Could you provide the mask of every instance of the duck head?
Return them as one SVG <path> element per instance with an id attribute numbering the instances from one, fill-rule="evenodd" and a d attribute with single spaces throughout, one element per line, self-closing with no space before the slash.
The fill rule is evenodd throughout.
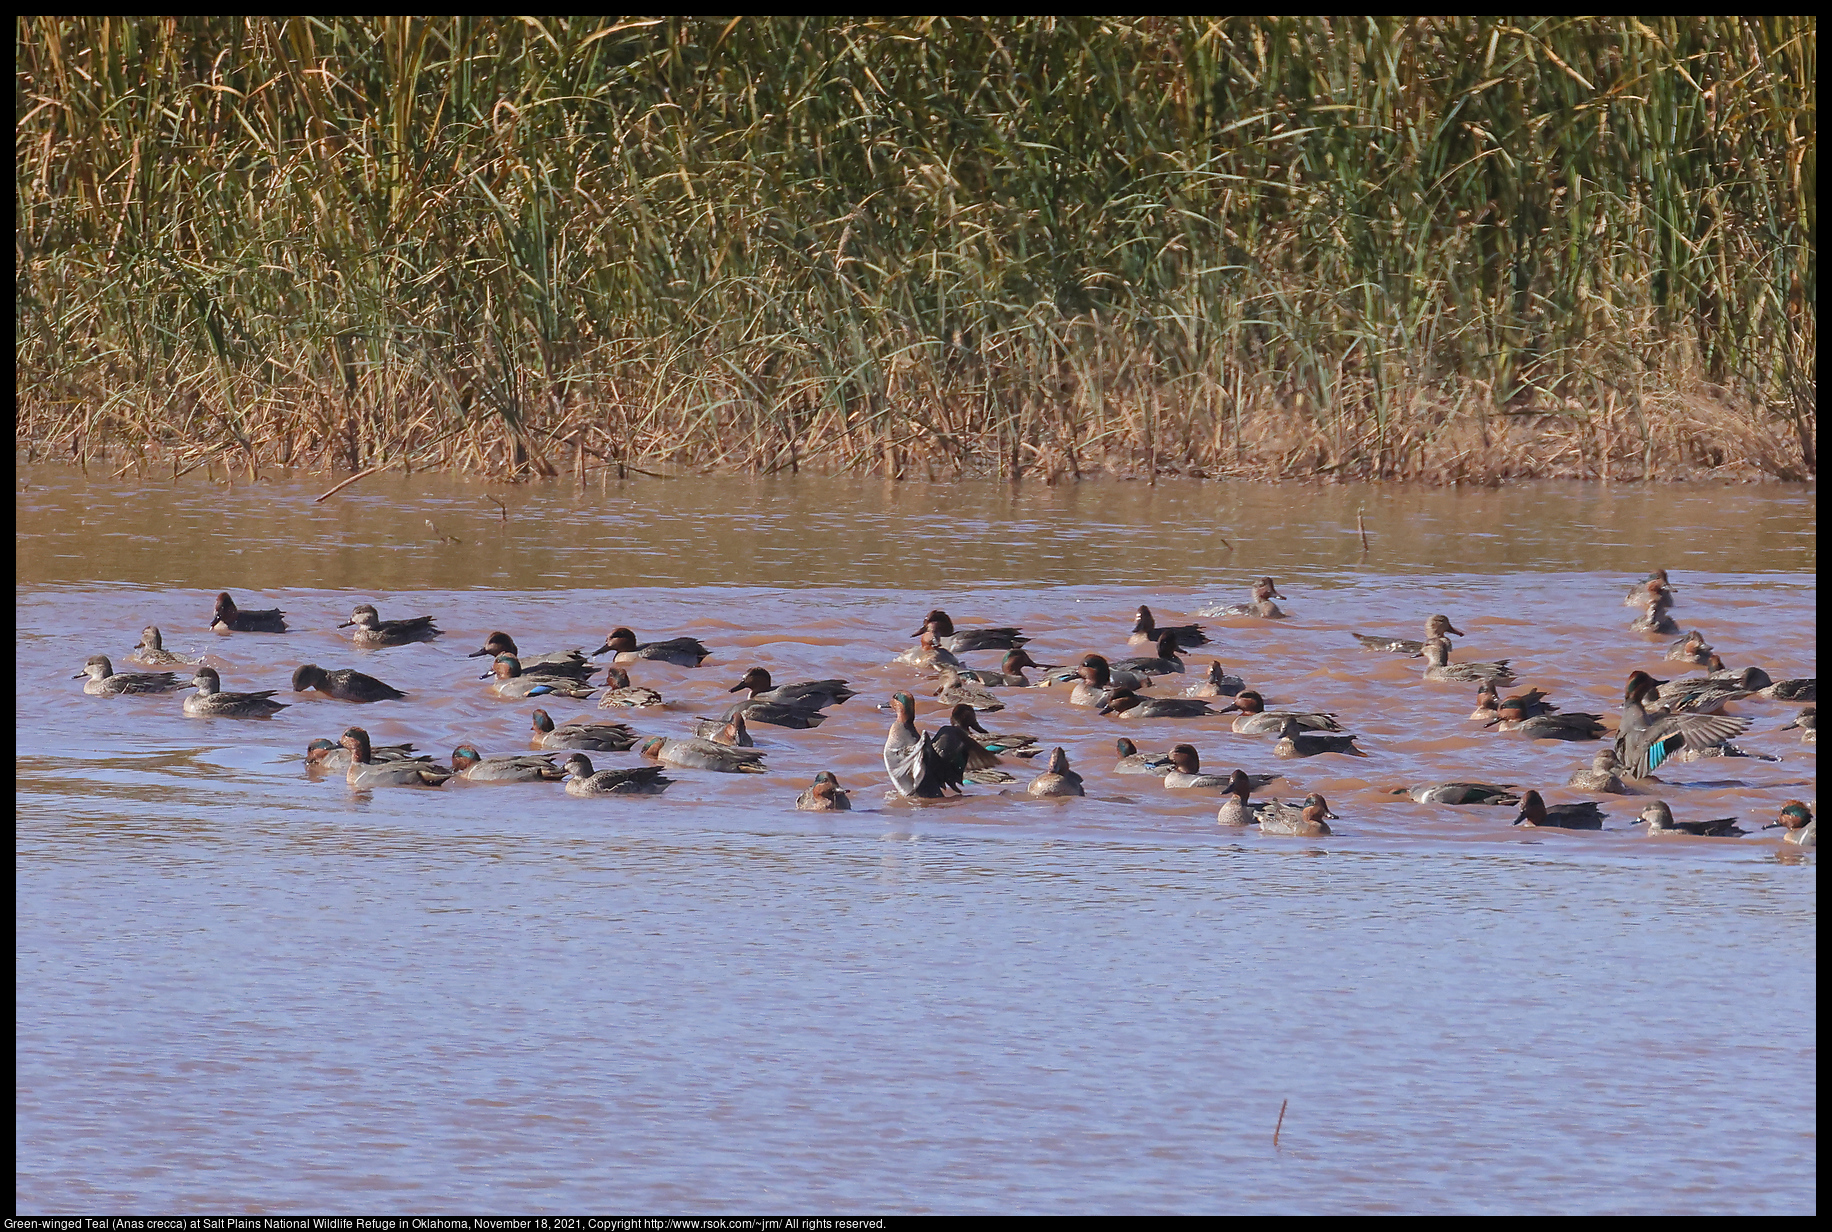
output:
<path id="1" fill-rule="evenodd" d="M 466 657 L 488 657 L 492 659 L 501 654 L 519 655 L 519 650 L 513 639 L 507 633 L 496 631 L 489 634 L 483 647 L 471 653 Z"/>
<path id="2" fill-rule="evenodd" d="M 977 718 L 977 713 L 970 704 L 960 703 L 953 706 L 950 711 L 950 724 L 964 730 L 988 734 Z"/>
<path id="3" fill-rule="evenodd" d="M 1113 689 L 1109 693 L 1097 713 L 1105 714 L 1118 712 L 1122 713 L 1142 704 L 1142 699 L 1131 689 Z"/>
<path id="4" fill-rule="evenodd" d="M 1532 826 L 1537 826 L 1544 822 L 1547 814 L 1543 799 L 1537 791 L 1529 790 L 1522 797 L 1519 815 L 1514 820 L 1512 824 L 1517 825 L 1526 824 Z"/>
<path id="5" fill-rule="evenodd" d="M 617 627 L 606 637 L 604 645 L 592 652 L 593 656 L 609 652 L 622 653 L 636 651 L 637 643 L 633 631 L 626 627 Z"/>
<path id="6" fill-rule="evenodd" d="M 360 727 L 351 727 L 342 734 L 339 743 L 351 752 L 353 758 L 357 763 L 368 764 L 371 760 L 371 743 L 369 733 Z"/>
<path id="7" fill-rule="evenodd" d="M 1624 695 L 1626 703 L 1637 703 L 1646 698 L 1657 695 L 1659 687 L 1670 682 L 1655 678 L 1645 671 L 1637 670 L 1628 677 Z"/>
<path id="8" fill-rule="evenodd" d="M 760 668 L 748 669 L 741 681 L 728 689 L 729 694 L 747 690 L 751 696 L 767 691 L 773 687 L 771 677 L 767 670 Z"/>
<path id="9" fill-rule="evenodd" d="M 1244 690 L 1234 698 L 1233 702 L 1222 708 L 1222 712 L 1236 711 L 1248 715 L 1264 713 L 1264 697 L 1254 690 Z"/>

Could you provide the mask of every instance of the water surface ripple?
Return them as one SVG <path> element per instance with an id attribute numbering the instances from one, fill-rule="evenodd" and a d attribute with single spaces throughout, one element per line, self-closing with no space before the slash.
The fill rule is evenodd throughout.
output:
<path id="1" fill-rule="evenodd" d="M 379 506 L 312 531 L 308 484 L 116 495 L 36 469 L 20 499 L 16 833 L 16 1204 L 21 1211 L 707 1211 L 1811 1212 L 1815 1205 L 1816 874 L 1775 838 L 1652 840 L 1629 828 L 1637 803 L 1605 796 L 1605 833 L 1522 832 L 1509 809 L 1416 806 L 1386 793 L 1409 782 L 1473 776 L 1585 799 L 1562 784 L 1596 746 L 1526 742 L 1470 724 L 1473 689 L 1420 682 L 1418 661 L 1361 653 L 1348 631 L 1408 633 L 1434 610 L 1460 624 L 1459 658 L 1505 658 L 1567 709 L 1612 713 L 1628 670 L 1664 670 L 1665 640 L 1627 632 L 1626 573 L 1665 561 L 1682 589 L 1678 615 L 1737 665 L 1814 674 L 1812 553 L 1785 530 L 1811 505 L 1742 488 L 1742 521 L 1776 533 L 1690 564 L 1654 555 L 1632 527 L 1603 549 L 1581 542 L 1595 514 L 1541 497 L 1564 539 L 1547 547 L 1468 547 L 1451 525 L 1479 504 L 1446 502 L 1402 548 L 1391 528 L 1413 498 L 1358 494 L 1392 546 L 1366 563 L 1340 501 L 1206 485 L 1243 525 L 1202 525 L 1199 559 L 1148 489 L 1118 485 L 1079 514 L 1049 493 L 1008 522 L 928 507 L 913 537 L 890 502 L 843 487 L 731 485 L 724 507 L 671 508 L 621 538 L 583 503 L 539 556 L 533 510 L 515 507 L 516 552 L 390 540 Z M 914 687 L 925 728 L 943 717 L 921 676 L 888 662 L 933 602 L 965 624 L 1020 623 L 1045 662 L 1123 653 L 1136 604 L 1178 622 L 1264 571 L 1279 577 L 1291 621 L 1208 620 L 1212 655 L 1277 701 L 1338 711 L 1372 755 L 1283 762 L 1222 719 L 1138 723 L 1067 705 L 1063 690 L 1005 691 L 986 725 L 1063 745 L 1089 782 L 1086 800 L 1031 801 L 1018 782 L 923 808 L 884 799 L 882 699 Z M 466 654 L 500 627 L 534 650 L 593 645 L 617 623 L 650 637 L 692 633 L 716 651 L 701 670 L 641 665 L 669 708 L 622 714 L 640 731 L 681 735 L 753 664 L 783 680 L 841 674 L 862 692 L 815 732 L 755 727 L 770 773 L 746 778 L 685 771 L 660 799 L 580 801 L 549 785 L 355 793 L 301 770 L 304 743 L 354 722 L 444 756 L 462 739 L 494 754 L 526 748 L 529 706 L 490 697 Z M 92 652 L 125 657 L 144 623 L 218 666 L 229 688 L 282 688 L 298 663 L 362 667 L 413 695 L 361 708 L 301 694 L 272 722 L 185 719 L 175 697 L 86 698 L 69 678 Z M 1189 739 L 1209 768 L 1286 772 L 1267 796 L 1326 792 L 1343 821 L 1325 841 L 1223 832 L 1214 795 L 1111 772 L 1117 734 L 1154 748 Z M 1680 817 L 1742 816 L 1751 830 L 1815 788 L 1816 752 L 1781 729 L 1796 707 L 1749 700 L 1746 747 L 1778 757 L 1669 766 L 1663 791 Z M 435 614 L 449 634 L 433 644 L 359 653 L 332 627 L 362 600 L 390 615 Z M 215 637 L 201 627 L 221 587 L 249 606 L 284 606 L 297 633 Z M 793 812 L 793 795 L 824 767 L 852 789 L 856 812 L 829 818 Z M 441 496 L 396 491 L 386 517 L 470 538 Z M 781 493 L 832 518 L 744 548 Z M 220 526 L 253 516 L 264 487 L 279 508 L 270 536 L 225 553 Z M 94 535 L 85 568 L 72 521 Z"/>

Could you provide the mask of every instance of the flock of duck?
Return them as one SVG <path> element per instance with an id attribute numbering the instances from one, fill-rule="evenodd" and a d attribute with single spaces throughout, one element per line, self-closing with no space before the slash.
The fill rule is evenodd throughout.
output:
<path id="1" fill-rule="evenodd" d="M 979 717 L 1004 708 L 994 689 L 1066 687 L 1066 703 L 1125 719 L 1187 720 L 1233 713 L 1234 732 L 1275 735 L 1274 757 L 1368 756 L 1333 713 L 1267 709 L 1262 694 L 1213 661 L 1206 673 L 1190 672 L 1183 654 L 1211 643 L 1200 625 L 1161 626 L 1142 604 L 1129 640 L 1153 653 L 1116 659 L 1090 652 L 1072 669 L 1038 662 L 1019 627 L 956 628 L 946 611 L 932 609 L 896 662 L 931 674 L 950 719 L 936 731 L 919 731 L 913 692 L 897 691 L 884 706 L 892 716 L 882 753 L 894 794 L 916 800 L 963 794 L 967 785 L 1013 783 L 1000 758 L 1033 758 L 1044 751 L 1033 736 L 990 732 Z M 778 684 L 759 666 L 727 690 L 746 695 L 718 716 L 698 719 L 692 737 L 642 736 L 624 722 L 580 717 L 557 724 L 545 709 L 532 710 L 531 753 L 486 757 L 470 744 L 456 746 L 447 766 L 407 745 L 374 745 L 362 726 L 309 744 L 305 762 L 314 773 L 342 770 L 352 788 L 437 787 L 452 779 L 496 783 L 560 781 L 573 796 L 656 795 L 672 784 L 668 769 L 740 774 L 763 773 L 765 757 L 748 732 L 752 723 L 808 731 L 857 694 L 843 678 Z M 1722 712 L 1727 703 L 1749 698 L 1813 703 L 1814 679 L 1773 680 L 1760 667 L 1729 671 L 1698 630 L 1681 631 L 1671 616 L 1677 592 L 1662 569 L 1632 587 L 1624 603 L 1641 611 L 1631 629 L 1677 636 L 1664 658 L 1707 668 L 1706 674 L 1666 681 L 1640 669 L 1628 676 L 1612 740 L 1567 785 L 1597 794 L 1648 795 L 1662 784 L 1653 773 L 1665 764 L 1707 757 L 1757 756 L 1732 743 L 1751 720 Z M 510 634 L 495 632 L 470 656 L 490 659 L 489 690 L 508 700 L 590 699 L 613 711 L 660 707 L 659 691 L 630 681 L 627 667 L 653 661 L 699 669 L 713 652 L 692 636 L 640 643 L 630 628 L 618 627 L 597 650 L 523 654 Z M 1423 680 L 1477 685 L 1476 722 L 1536 739 L 1600 742 L 1612 729 L 1602 715 L 1561 712 L 1539 688 L 1500 697 L 1518 682 L 1507 662 L 1453 661 L 1451 636 L 1464 636 L 1445 614 L 1433 614 L 1421 639 L 1353 634 L 1364 651 L 1424 658 Z M 1204 774 L 1196 748 L 1185 742 L 1151 753 L 1120 737 L 1114 773 L 1158 776 L 1171 789 L 1220 789 L 1217 824 L 1293 836 L 1328 836 L 1335 815 L 1321 792 L 1296 803 L 1251 799 L 1280 774 Z M 172 671 L 117 672 L 104 654 L 91 656 L 78 676 L 86 694 L 108 697 L 193 691 L 181 706 L 186 715 L 239 719 L 268 718 L 288 705 L 274 699 L 279 690 L 227 692 L 216 669 L 165 648 L 159 628 L 148 626 L 129 659 L 150 668 L 189 667 L 189 681 Z M 1394 790 L 1426 804 L 1519 806 L 1515 825 L 1598 831 L 1605 817 L 1598 801 L 1548 805 L 1538 791 L 1507 784 L 1450 781 Z M 357 703 L 402 700 L 407 694 L 360 670 L 304 664 L 293 673 L 292 688 Z M 386 620 L 364 603 L 343 623 L 356 647 L 372 650 L 434 640 L 442 635 L 431 616 Z M 1668 802 L 1654 797 L 1640 812 L 1649 834 L 1743 835 L 1736 818 L 1676 819 Z M 218 633 L 287 633 L 284 612 L 240 610 L 227 593 L 218 595 L 209 626 Z M 1025 791 L 1039 797 L 1082 797 L 1085 782 L 1059 746 Z M 1284 619 L 1273 578 L 1255 581 L 1249 604 L 1206 607 L 1198 615 Z M 795 803 L 799 809 L 831 813 L 852 807 L 836 775 L 822 770 Z M 1768 825 L 1802 848 L 1815 846 L 1812 806 L 1789 800 Z M 587 754 L 634 749 L 648 765 L 598 770 Z M 1815 744 L 1815 707 L 1808 703 L 1784 728 Z M 997 653 L 998 668 L 969 668 L 960 655 Z M 1175 694 L 1154 690 L 1200 676 Z"/>

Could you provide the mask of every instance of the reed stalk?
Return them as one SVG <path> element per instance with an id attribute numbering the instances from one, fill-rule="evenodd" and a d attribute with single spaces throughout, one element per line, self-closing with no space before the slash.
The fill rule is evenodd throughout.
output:
<path id="1" fill-rule="evenodd" d="M 1102 472 L 1484 481 L 1513 476 L 1813 475 L 1816 423 L 1816 19 L 1680 16 L 1661 18 L 628 18 L 16 18 L 16 440 L 25 457 L 238 457 L 244 467 L 450 466 L 513 477 L 587 471 L 779 470 L 1056 478 Z"/>

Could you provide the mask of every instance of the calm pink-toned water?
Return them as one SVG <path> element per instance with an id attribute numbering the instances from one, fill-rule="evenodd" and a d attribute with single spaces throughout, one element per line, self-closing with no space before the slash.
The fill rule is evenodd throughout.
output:
<path id="1" fill-rule="evenodd" d="M 1064 489 L 697 480 L 505 489 L 439 477 L 375 477 L 315 506 L 330 480 L 150 488 L 25 467 L 18 479 L 17 1204 L 21 1212 L 385 1210 L 1179 1211 L 1812 1211 L 1814 1204 L 1816 870 L 1762 827 L 1787 798 L 1814 798 L 1815 750 L 1782 729 L 1798 706 L 1741 701 L 1751 757 L 1666 767 L 1662 792 L 1679 818 L 1743 817 L 1744 839 L 1646 838 L 1630 798 L 1585 796 L 1562 785 L 1598 745 L 1526 741 L 1469 723 L 1474 687 L 1423 683 L 1420 661 L 1363 653 L 1350 631 L 1409 635 L 1438 610 L 1463 628 L 1457 659 L 1504 659 L 1566 709 L 1614 715 L 1629 670 L 1668 674 L 1665 639 L 1630 633 L 1622 592 L 1655 563 L 1673 570 L 1681 625 L 1700 628 L 1730 664 L 1810 677 L 1816 662 L 1812 491 L 1778 488 L 1607 489 L 1569 484 L 1483 492 L 1112 483 Z M 1123 654 L 1137 604 L 1176 624 L 1266 572 L 1278 577 L 1289 621 L 1212 620 L 1192 670 L 1218 659 L 1276 704 L 1336 711 L 1371 755 L 1283 761 L 1224 719 L 1126 720 L 1067 704 L 1067 689 L 1004 690 L 986 725 L 1065 747 L 1088 798 L 1038 802 L 1022 791 L 1039 766 L 1008 758 L 1015 783 L 924 806 L 885 799 L 882 700 L 909 688 L 925 728 L 946 720 L 930 679 L 890 661 L 934 604 L 964 625 L 1021 624 L 1044 662 Z M 615 624 L 713 647 L 702 669 L 642 664 L 631 673 L 668 699 L 656 712 L 549 703 L 553 715 L 622 718 L 644 733 L 686 735 L 751 665 L 782 681 L 843 675 L 860 694 L 813 732 L 753 726 L 768 774 L 685 772 L 662 798 L 575 800 L 550 784 L 358 793 L 303 772 L 303 746 L 360 721 L 378 741 L 524 752 L 532 706 L 490 696 L 469 653 L 500 628 L 530 651 L 594 647 Z M 1339 817 L 1334 838 L 1301 840 L 1217 828 L 1218 795 L 1112 773 L 1116 735 L 1151 749 L 1192 742 L 1209 770 L 1284 771 L 1266 797 L 1322 791 Z M 230 689 L 279 688 L 292 706 L 267 722 L 186 719 L 178 697 L 89 698 L 70 677 L 93 652 L 126 658 L 148 622 L 174 650 L 208 655 Z M 1605 802 L 1604 833 L 1518 830 L 1512 808 L 1417 806 L 1390 789 L 1442 779 L 1481 779 Z M 334 626 L 365 600 L 387 617 L 433 614 L 447 635 L 431 644 L 358 652 Z M 360 667 L 411 696 L 362 708 L 287 689 L 301 662 Z M 287 611 L 291 634 L 215 636 L 204 629 L 215 590 Z M 797 814 L 793 797 L 823 768 L 852 791 L 852 814 Z"/>

